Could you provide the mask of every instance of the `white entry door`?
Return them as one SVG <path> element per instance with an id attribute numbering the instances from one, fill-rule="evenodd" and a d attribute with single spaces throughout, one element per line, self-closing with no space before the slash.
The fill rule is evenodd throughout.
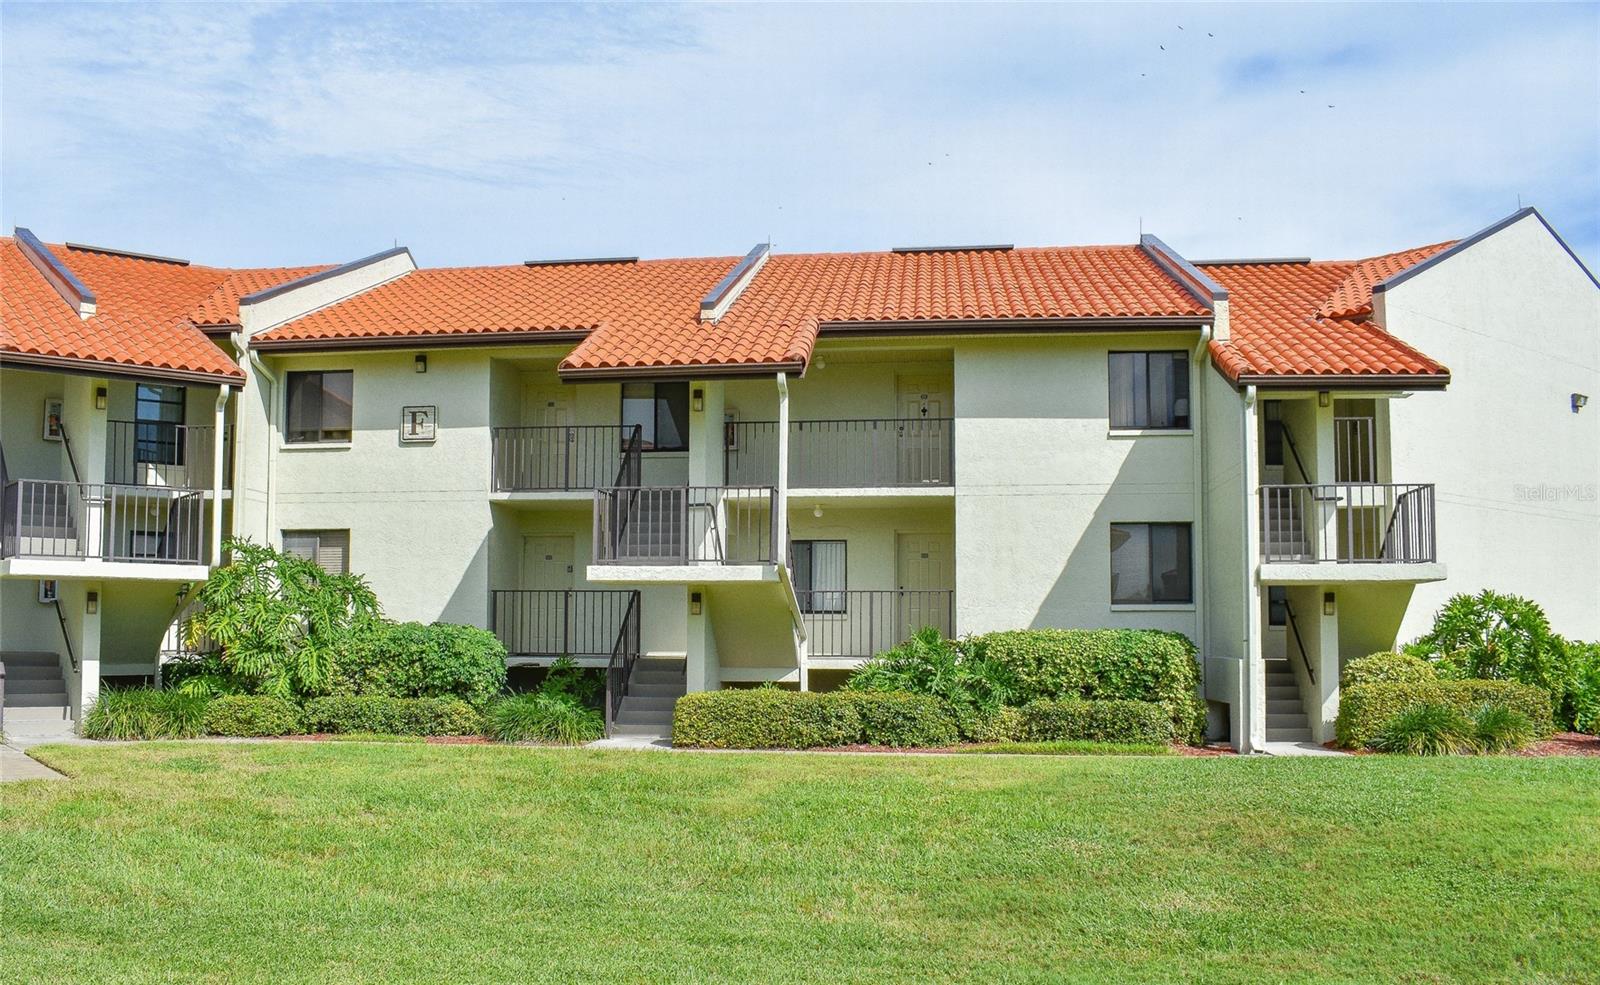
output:
<path id="1" fill-rule="evenodd" d="M 530 536 L 524 538 L 523 571 L 523 585 L 534 592 L 525 604 L 520 630 L 528 652 L 543 654 L 563 654 L 569 647 L 568 620 L 572 614 L 569 610 L 569 599 L 564 593 L 575 586 L 574 544 L 572 536 Z"/>
<path id="2" fill-rule="evenodd" d="M 515 488 L 536 490 L 581 487 L 582 483 L 575 483 L 573 471 L 576 467 L 576 434 L 569 430 L 573 422 L 572 396 L 560 387 L 525 382 L 522 391 L 521 429 L 510 449 L 512 469 L 519 483 Z"/>
<path id="3" fill-rule="evenodd" d="M 898 639 L 903 639 L 927 626 L 936 627 L 947 636 L 952 632 L 951 596 L 946 593 L 953 589 L 953 539 L 951 535 L 940 533 L 899 533 L 896 537 L 897 549 L 898 627 Z"/>
<path id="4" fill-rule="evenodd" d="M 903 377 L 897 379 L 899 431 L 897 465 L 897 485 L 948 482 L 949 443 L 950 439 L 949 429 L 943 419 L 949 416 L 950 398 L 944 382 L 940 381 Z"/>

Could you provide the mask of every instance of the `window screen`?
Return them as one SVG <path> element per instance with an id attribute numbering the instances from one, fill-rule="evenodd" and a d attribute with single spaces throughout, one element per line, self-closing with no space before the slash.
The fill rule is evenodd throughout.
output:
<path id="1" fill-rule="evenodd" d="M 1190 525 L 1186 523 L 1113 523 L 1111 527 L 1111 600 L 1115 604 L 1168 603 L 1192 603 L 1192 574 L 1190 558 Z"/>
<path id="2" fill-rule="evenodd" d="M 178 465 L 183 464 L 183 444 L 179 438 L 186 400 L 186 389 L 181 386 L 137 384 L 135 398 L 135 426 L 134 453 L 136 462 Z"/>
<path id="3" fill-rule="evenodd" d="M 341 442 L 350 440 L 353 415 L 353 372 L 345 371 L 290 372 L 287 381 L 287 440 L 292 443 Z"/>
<path id="4" fill-rule="evenodd" d="M 836 613 L 845 611 L 846 599 L 846 542 L 842 540 L 802 540 L 792 542 L 792 572 L 796 591 L 803 612 L 818 613 Z"/>
<path id="5" fill-rule="evenodd" d="M 327 571 L 336 574 L 345 574 L 349 572 L 349 554 L 350 536 L 348 530 L 298 530 L 283 532 L 283 549 L 285 553 L 312 560 Z"/>
<path id="6" fill-rule="evenodd" d="M 1109 418 L 1111 427 L 1137 429 L 1186 429 L 1190 427 L 1188 353 L 1178 352 L 1114 352 L 1109 354 Z"/>

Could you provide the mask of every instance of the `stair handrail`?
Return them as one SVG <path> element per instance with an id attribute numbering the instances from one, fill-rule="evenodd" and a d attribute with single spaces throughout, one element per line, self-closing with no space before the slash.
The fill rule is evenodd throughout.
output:
<path id="1" fill-rule="evenodd" d="M 1292 607 L 1286 595 L 1283 602 L 1288 623 L 1304 668 L 1311 684 L 1315 685 L 1316 681 L 1302 641 Z"/>
<path id="2" fill-rule="evenodd" d="M 1400 493 L 1395 500 L 1394 507 L 1390 512 L 1388 520 L 1378 553 L 1378 558 L 1389 558 L 1392 537 L 1396 523 L 1404 512 L 1408 512 L 1412 508 L 1409 500 L 1413 497 L 1422 498 L 1424 490 L 1432 487 L 1419 485 Z"/>
<path id="3" fill-rule="evenodd" d="M 1289 449 L 1303 482 L 1308 484 L 1312 482 L 1310 474 L 1306 469 L 1304 465 L 1292 436 L 1292 432 L 1287 423 L 1280 419 L 1277 423 L 1285 442 Z"/>
<path id="4" fill-rule="evenodd" d="M 627 684 L 639 656 L 639 623 L 640 591 L 634 590 L 631 596 L 616 638 L 607 667 L 605 702 L 605 729 L 608 736 L 612 733 L 622 701 L 626 694 Z"/>
<path id="5" fill-rule="evenodd" d="M 57 615 L 72 672 L 77 673 L 79 665 L 70 638 L 64 614 L 61 609 L 59 598 L 51 600 Z"/>
<path id="6" fill-rule="evenodd" d="M 67 428 L 64 421 L 58 421 L 58 427 L 75 483 L 82 485 L 82 479 L 76 464 Z"/>
<path id="7" fill-rule="evenodd" d="M 4 714 L 5 700 L 6 668 L 3 660 L 0 660 L 0 735 L 4 734 Z"/>

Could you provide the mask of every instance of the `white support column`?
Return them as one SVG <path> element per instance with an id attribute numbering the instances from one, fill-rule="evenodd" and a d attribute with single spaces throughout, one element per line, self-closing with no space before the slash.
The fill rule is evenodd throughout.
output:
<path id="1" fill-rule="evenodd" d="M 78 673 L 75 682 L 68 683 L 72 690 L 68 697 L 75 720 L 81 724 L 84 713 L 97 699 L 100 686 L 101 616 L 106 602 L 101 581 L 82 583 L 83 594 L 70 600 L 76 609 L 76 613 L 66 613 L 70 625 L 76 618 L 79 630 L 77 644 Z M 96 611 L 88 612 L 91 604 Z"/>
<path id="2" fill-rule="evenodd" d="M 230 387 L 221 386 L 216 400 L 213 449 L 213 470 L 210 535 L 210 549 L 207 560 L 210 565 L 221 564 L 221 545 L 223 537 L 223 493 L 225 482 L 225 469 L 227 460 L 225 452 L 226 420 L 226 410 L 232 391 Z"/>
<path id="3" fill-rule="evenodd" d="M 1267 707 L 1265 668 L 1261 637 L 1263 591 L 1258 580 L 1261 551 L 1259 482 L 1260 478 L 1259 407 L 1256 388 L 1250 385 L 1244 392 L 1241 433 L 1244 486 L 1243 520 L 1245 541 L 1244 588 L 1245 616 L 1242 646 L 1244 662 L 1241 699 L 1244 707 L 1242 736 L 1234 736 L 1234 743 L 1241 753 L 1260 751 L 1266 742 L 1266 711 Z"/>
<path id="4" fill-rule="evenodd" d="M 107 409 L 95 406 L 100 394 L 109 390 L 107 381 L 90 377 L 66 376 L 64 380 L 62 424 L 67 438 L 62 444 L 63 462 L 62 475 L 70 481 L 76 475 L 76 480 L 105 492 L 106 468 Z M 104 552 L 105 497 L 95 494 L 82 497 L 83 521 L 78 531 L 89 557 L 100 557 Z"/>
<path id="5" fill-rule="evenodd" d="M 1330 586 L 1322 586 L 1317 598 L 1318 628 L 1317 713 L 1310 716 L 1314 739 L 1320 743 L 1333 739 L 1333 725 L 1338 713 L 1340 664 L 1339 658 L 1338 603 L 1337 593 Z M 1334 612 L 1328 613 L 1328 600 L 1332 596 Z"/>
<path id="6" fill-rule="evenodd" d="M 787 564 L 788 552 L 788 522 L 787 517 L 789 461 L 789 395 L 786 373 L 779 372 L 776 378 L 779 399 L 778 404 L 778 417 L 776 519 L 774 526 L 774 554 L 782 563 Z"/>
<path id="7" fill-rule="evenodd" d="M 1333 399 L 1331 393 L 1327 395 L 1327 406 L 1323 406 L 1323 394 L 1319 393 L 1316 409 L 1315 462 L 1315 483 L 1330 484 L 1335 482 L 1337 474 Z M 1335 493 L 1314 500 L 1318 513 L 1316 534 L 1319 539 L 1319 550 L 1328 554 L 1327 560 L 1337 556 L 1339 511 L 1340 501 Z"/>

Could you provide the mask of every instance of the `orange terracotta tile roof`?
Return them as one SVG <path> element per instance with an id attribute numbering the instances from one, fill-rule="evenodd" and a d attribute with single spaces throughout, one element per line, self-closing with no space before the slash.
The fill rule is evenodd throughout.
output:
<path id="1" fill-rule="evenodd" d="M 647 261 L 421 269 L 256 336 L 265 345 L 388 339 L 432 339 L 467 336 L 550 333 L 561 339 L 568 333 L 609 333 L 613 338 L 634 340 L 637 345 L 666 345 L 665 340 L 691 336 L 702 328 L 698 320 L 700 299 L 736 264 L 737 257 Z"/>
<path id="2" fill-rule="evenodd" d="M 1371 321 L 1372 285 L 1449 247 L 1450 242 L 1358 261 L 1285 262 L 1250 264 L 1205 264 L 1201 269 L 1229 290 L 1229 341 L 1211 343 L 1213 359 L 1229 380 L 1236 382 L 1245 377 L 1260 378 L 1311 376 L 1423 376 L 1448 381 L 1448 369 Z"/>
<path id="3" fill-rule="evenodd" d="M 239 319 L 239 299 L 245 295 L 330 269 L 333 265 L 325 265 L 291 268 L 247 268 L 224 271 L 227 275 L 214 291 L 193 308 L 188 315 L 192 324 L 203 327 L 237 326 Z"/>
<path id="4" fill-rule="evenodd" d="M 242 276 L 249 282 L 276 283 L 298 276 L 297 269 L 232 270 L 159 261 L 50 244 L 46 246 L 96 297 L 96 314 L 83 319 L 42 276 L 13 237 L 0 237 L 0 357 L 10 353 L 23 358 L 82 361 L 236 380 L 243 376 L 233 360 L 194 326 L 194 315 L 237 321 L 237 291 L 226 300 L 230 282 Z"/>

